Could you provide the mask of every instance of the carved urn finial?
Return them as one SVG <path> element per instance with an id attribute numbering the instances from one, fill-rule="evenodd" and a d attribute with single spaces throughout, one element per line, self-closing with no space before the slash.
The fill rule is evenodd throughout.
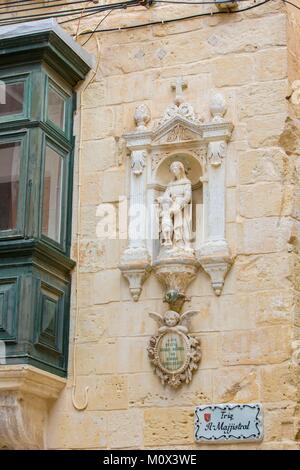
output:
<path id="1" fill-rule="evenodd" d="M 178 77 L 175 82 L 174 81 L 171 85 L 172 90 L 175 90 L 175 96 L 174 101 L 175 105 L 179 107 L 184 101 L 184 97 L 183 90 L 187 88 L 187 82 L 182 77 Z"/>
<path id="2" fill-rule="evenodd" d="M 212 122 L 223 122 L 224 120 L 223 116 L 224 116 L 227 110 L 227 106 L 226 101 L 224 97 L 221 93 L 216 93 L 211 97 L 210 104 L 210 112 L 212 116 Z"/>
<path id="3" fill-rule="evenodd" d="M 137 106 L 134 117 L 137 128 L 137 130 L 146 130 L 146 127 L 149 122 L 151 118 L 151 114 L 149 109 L 147 105 L 143 104 L 142 104 L 138 106 Z"/>

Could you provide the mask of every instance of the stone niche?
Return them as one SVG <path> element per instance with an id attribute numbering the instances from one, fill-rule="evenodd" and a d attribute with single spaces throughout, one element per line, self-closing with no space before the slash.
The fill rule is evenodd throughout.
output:
<path id="1" fill-rule="evenodd" d="M 135 114 L 136 129 L 124 136 L 130 156 L 128 168 L 130 184 L 129 195 L 128 245 L 121 259 L 120 268 L 129 283 L 129 288 L 134 301 L 138 301 L 144 282 L 152 270 L 165 288 L 165 299 L 171 308 L 179 313 L 186 298 L 186 289 L 201 267 L 210 276 L 212 288 L 217 296 L 221 294 L 225 278 L 231 264 L 230 250 L 225 235 L 225 159 L 231 157 L 227 155 L 227 146 L 233 127 L 231 122 L 226 121 L 226 101 L 220 93 L 212 93 L 210 103 L 211 120 L 206 123 L 195 113 L 193 106 L 185 101 L 183 91 L 187 85 L 181 77 L 172 86 L 175 91 L 174 103 L 168 106 L 162 118 L 150 126 L 151 116 L 148 107 L 143 104 L 137 107 Z"/>

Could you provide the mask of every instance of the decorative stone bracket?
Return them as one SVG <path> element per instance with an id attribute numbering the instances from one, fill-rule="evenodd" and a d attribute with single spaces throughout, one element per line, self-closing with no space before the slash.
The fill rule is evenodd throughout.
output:
<path id="1" fill-rule="evenodd" d="M 45 424 L 50 406 L 65 386 L 66 380 L 62 378 L 28 365 L 0 365 L 0 448 L 15 450 L 29 449 L 36 450 L 45 448 L 44 436 L 45 430 Z"/>
<path id="2" fill-rule="evenodd" d="M 136 303 L 138 301 L 142 291 L 142 287 L 149 274 L 150 274 L 151 268 L 150 264 L 148 262 L 144 262 L 137 261 L 135 264 L 133 260 L 128 265 L 124 264 L 120 266 L 123 275 L 127 280 L 129 284 L 129 289 L 133 299 Z"/>
<path id="3" fill-rule="evenodd" d="M 120 269 L 129 282 L 129 288 L 135 301 L 139 299 L 143 283 L 152 269 L 166 289 L 165 299 L 173 310 L 179 311 L 186 299 L 185 292 L 188 284 L 195 278 L 200 265 L 210 277 L 212 286 L 216 295 L 221 295 L 225 277 L 231 264 L 230 250 L 225 237 L 225 164 L 227 156 L 227 146 L 233 127 L 232 123 L 225 121 L 226 103 L 220 92 L 213 95 L 210 104 L 211 121 L 205 124 L 196 114 L 191 104 L 184 101 L 183 90 L 188 84 L 180 78 L 170 86 L 177 92 L 173 104 L 168 106 L 162 118 L 149 130 L 147 126 L 150 120 L 150 111 L 146 105 L 140 105 L 135 113 L 136 130 L 124 136 L 130 156 L 129 236 L 128 247 L 123 254 L 120 265 Z M 153 241 L 153 223 L 149 221 L 149 215 L 155 202 L 168 183 L 165 179 L 167 165 L 177 160 L 181 161 L 186 169 L 191 168 L 189 177 L 194 192 L 200 188 L 203 197 L 201 221 L 197 221 L 196 240 L 193 245 L 193 249 L 189 255 L 179 251 L 166 255 L 157 251 L 157 245 L 161 241 Z M 197 182 L 192 179 L 200 168 Z M 136 212 L 135 207 L 145 208 Z"/>

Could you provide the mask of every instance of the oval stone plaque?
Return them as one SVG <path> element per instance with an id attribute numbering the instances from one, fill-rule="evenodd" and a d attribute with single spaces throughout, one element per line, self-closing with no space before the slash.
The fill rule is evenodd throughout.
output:
<path id="1" fill-rule="evenodd" d="M 185 367 L 187 359 L 187 344 L 184 335 L 174 332 L 169 332 L 164 334 L 159 338 L 157 346 L 157 351 L 160 364 L 162 369 L 170 373 L 177 373 Z"/>

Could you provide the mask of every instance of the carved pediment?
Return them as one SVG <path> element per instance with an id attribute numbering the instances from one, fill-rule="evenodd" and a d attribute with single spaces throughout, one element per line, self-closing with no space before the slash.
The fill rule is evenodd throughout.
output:
<path id="1" fill-rule="evenodd" d="M 177 116 L 168 122 L 162 125 L 154 132 L 152 144 L 157 145 L 181 143 L 194 141 L 198 141 L 202 139 L 202 132 L 200 126 L 193 124 L 182 118 Z"/>

